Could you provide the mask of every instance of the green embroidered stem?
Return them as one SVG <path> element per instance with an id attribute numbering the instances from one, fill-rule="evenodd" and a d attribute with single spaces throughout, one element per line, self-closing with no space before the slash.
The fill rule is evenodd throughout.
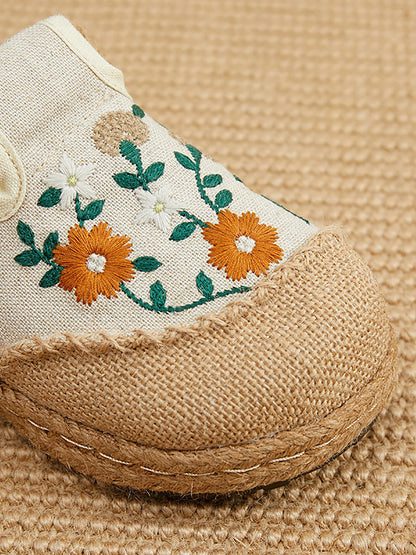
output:
<path id="1" fill-rule="evenodd" d="M 184 210 L 182 210 L 178 213 L 182 216 L 193 222 L 202 228 L 207 227 L 207 223 L 199 219 L 195 216 Z"/>
<path id="2" fill-rule="evenodd" d="M 131 162 L 137 169 L 138 177 L 141 185 L 144 190 L 150 191 L 149 187 L 148 187 L 143 168 L 140 149 L 135 146 L 134 144 L 129 141 L 123 141 L 120 145 L 120 152 L 124 158 Z"/>
<path id="3" fill-rule="evenodd" d="M 144 176 L 144 172 L 142 164 L 141 154 L 140 149 L 137 149 L 137 155 L 135 159 L 135 165 L 137 169 L 138 173 L 138 176 L 142 184 L 142 188 L 147 191 L 149 191 L 150 190 L 147 184 Z"/>
<path id="4" fill-rule="evenodd" d="M 24 266 L 33 266 L 38 264 L 41 260 L 52 267 L 58 267 L 52 259 L 52 250 L 58 243 L 58 232 L 50 233 L 44 242 L 43 251 L 36 247 L 34 232 L 29 225 L 19 220 L 17 227 L 17 233 L 22 243 L 30 248 L 30 251 L 25 251 L 16 257 L 15 260 L 20 264 Z M 31 252 L 35 254 L 35 257 L 30 255 Z"/>
<path id="5" fill-rule="evenodd" d="M 123 282 L 120 286 L 121 290 L 132 300 L 143 308 L 153 311 L 166 313 L 177 312 L 181 312 L 204 304 L 213 300 L 233 294 L 247 292 L 252 288 L 245 286 L 237 287 L 231 288 L 233 289 L 218 292 L 211 296 L 202 298 L 186 305 L 178 306 L 159 306 L 157 307 L 135 296 L 133 292 L 128 289 Z"/>
<path id="6" fill-rule="evenodd" d="M 213 210 L 217 213 L 221 210 L 210 200 L 210 199 L 206 193 L 203 186 L 200 171 L 200 162 L 196 163 L 195 175 L 198 189 L 201 197 L 211 208 Z"/>
<path id="7" fill-rule="evenodd" d="M 233 199 L 232 193 L 227 189 L 220 190 L 216 195 L 214 202 L 210 199 L 205 190 L 207 188 L 215 188 L 223 182 L 223 177 L 219 174 L 213 174 L 205 175 L 202 180 L 200 163 L 201 165 L 202 154 L 198 149 L 187 143 L 186 147 L 190 153 L 193 159 L 183 153 L 175 151 L 174 153 L 175 157 L 179 164 L 186 169 L 194 172 L 197 186 L 200 196 L 209 207 L 217 214 L 223 209 L 229 206 Z"/>
<path id="8" fill-rule="evenodd" d="M 35 249 L 34 250 L 40 255 L 43 262 L 54 268 L 58 268 L 58 266 L 52 259 L 48 259 L 40 250 L 35 247 Z"/>
<path id="9" fill-rule="evenodd" d="M 208 206 L 218 214 L 219 210 L 211 200 L 205 192 L 201 176 L 200 164 L 201 160 L 201 156 L 197 153 L 196 149 L 189 149 L 195 162 L 193 170 L 195 172 L 195 176 L 198 190 L 201 197 Z"/>
<path id="10" fill-rule="evenodd" d="M 47 258 L 40 249 L 38 249 L 34 244 L 32 245 L 28 245 L 31 249 L 39 258 L 41 260 L 48 265 L 52 267 L 57 268 L 58 266 L 54 261 Z"/>
<path id="11" fill-rule="evenodd" d="M 81 228 L 84 226 L 84 221 L 82 218 L 81 213 L 82 215 L 82 210 L 80 201 L 79 196 L 80 195 L 76 194 L 75 201 L 75 208 L 78 221 Z"/>
<path id="12" fill-rule="evenodd" d="M 53 232 L 48 235 L 43 244 L 43 250 L 37 249 L 35 242 L 35 236 L 29 225 L 19 220 L 17 227 L 17 232 L 19 237 L 24 244 L 30 248 L 26 250 L 14 257 L 14 260 L 20 265 L 26 267 L 31 267 L 36 266 L 42 261 L 51 267 L 44 275 L 39 282 L 39 286 L 43 288 L 47 288 L 57 284 L 59 281 L 63 268 L 55 263 L 52 258 L 54 249 L 58 244 L 59 239 L 58 232 Z"/>
<path id="13" fill-rule="evenodd" d="M 78 194 L 77 194 L 74 201 L 75 203 L 75 208 L 78 221 L 82 229 L 86 220 L 93 220 L 100 215 L 103 209 L 104 204 L 105 200 L 95 200 L 90 203 L 82 210 L 80 199 Z"/>
<path id="14" fill-rule="evenodd" d="M 41 260 L 48 265 L 52 267 L 57 267 L 57 265 L 53 260 L 48 258 L 43 252 L 43 251 L 37 248 L 34 241 L 29 243 L 26 243 L 29 247 L 39 258 L 39 260 Z"/>

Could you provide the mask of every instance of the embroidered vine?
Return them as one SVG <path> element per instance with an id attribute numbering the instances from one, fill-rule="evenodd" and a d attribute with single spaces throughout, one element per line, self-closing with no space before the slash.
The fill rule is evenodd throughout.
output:
<path id="1" fill-rule="evenodd" d="M 257 214 L 246 212 L 239 216 L 228 209 L 233 200 L 232 191 L 221 187 L 224 177 L 215 173 L 204 175 L 201 166 L 203 154 L 191 144 L 183 145 L 187 153 L 173 151 L 173 159 L 183 168 L 193 174 L 199 196 L 217 218 L 217 223 L 207 222 L 191 212 L 184 203 L 175 198 L 165 174 L 165 162 L 156 161 L 144 166 L 141 148 L 150 138 L 150 130 L 143 118 L 147 115 L 135 104 L 131 113 L 115 112 L 104 114 L 94 126 L 92 138 L 97 148 L 107 155 L 114 156 L 120 155 L 132 164 L 135 171 L 126 171 L 112 175 L 114 181 L 119 187 L 132 193 L 140 205 L 135 225 L 150 223 L 174 242 L 184 241 L 199 230 L 203 239 L 210 243 L 209 258 L 205 261 L 219 270 L 224 270 L 228 279 L 235 281 L 243 279 L 252 271 L 257 277 L 267 272 L 271 263 L 281 261 L 283 251 L 276 243 L 278 236 L 275 227 L 260 223 Z M 41 249 L 36 246 L 34 233 L 28 224 L 19 221 L 17 232 L 22 242 L 30 248 L 15 257 L 16 262 L 22 266 L 35 266 L 42 262 L 50 267 L 38 284 L 44 288 L 56 285 L 67 291 L 73 291 L 78 302 L 90 305 L 101 295 L 110 299 L 121 291 L 133 302 L 144 309 L 161 313 L 182 312 L 226 296 L 249 291 L 249 286 L 235 286 L 222 290 L 215 291 L 213 280 L 201 270 L 195 278 L 195 286 L 201 297 L 179 306 L 168 304 L 169 295 L 159 278 L 150 285 L 148 301 L 137 296 L 127 285 L 137 273 L 157 272 L 163 263 L 153 256 L 139 256 L 131 260 L 130 256 L 133 250 L 131 239 L 125 235 L 115 234 L 106 221 L 100 221 L 87 230 L 84 223 L 97 219 L 103 212 L 105 199 L 96 199 L 95 192 L 89 181 L 95 169 L 93 164 L 75 165 L 65 153 L 59 170 L 45 180 L 47 187 L 38 200 L 38 206 L 48 208 L 58 206 L 65 211 L 73 208 L 77 223 L 69 229 L 66 245 L 61 243 L 57 232 L 51 232 L 46 238 Z M 173 225 L 178 216 L 184 220 Z"/>
<path id="2" fill-rule="evenodd" d="M 158 191 L 152 192 L 149 185 L 163 176 L 164 170 L 164 162 L 154 162 L 145 171 L 142 165 L 142 157 L 140 149 L 130 141 L 123 140 L 120 144 L 120 154 L 136 167 L 137 173 L 123 172 L 113 176 L 115 182 L 123 188 L 133 190 L 142 204 L 142 210 L 137 219 L 138 224 L 152 222 L 162 231 L 167 233 L 170 229 L 171 216 L 176 212 L 187 220 L 176 225 L 170 234 L 169 240 L 177 242 L 190 238 L 197 229 L 201 231 L 203 238 L 211 244 L 208 261 L 213 266 L 219 269 L 225 269 L 227 278 L 237 281 L 246 278 L 249 271 L 258 276 L 266 273 L 271 263 L 282 260 L 283 251 L 276 243 L 278 237 L 276 228 L 259 223 L 259 218 L 253 213 L 248 212 L 238 216 L 227 209 L 232 202 L 233 198 L 231 191 L 225 188 L 218 191 L 213 200 L 208 191 L 218 188 L 223 182 L 223 177 L 219 174 L 202 175 L 201 164 L 204 155 L 192 144 L 185 144 L 188 154 L 177 151 L 173 152 L 176 161 L 186 170 L 193 172 L 197 189 L 201 198 L 217 216 L 219 223 L 213 224 L 202 220 L 183 207 L 172 196 L 166 185 L 159 186 Z M 236 181 L 241 182 L 239 178 L 235 176 Z"/>
<path id="3" fill-rule="evenodd" d="M 133 164 L 137 170 L 137 174 L 126 172 L 119 173 L 114 175 L 113 178 L 120 187 L 127 189 L 134 190 L 140 187 L 146 191 L 150 191 L 149 184 L 158 180 L 163 175 L 165 164 L 161 162 L 156 162 L 150 165 L 145 170 L 143 167 L 140 149 L 134 144 L 124 139 L 119 146 L 121 155 Z"/>
<path id="4" fill-rule="evenodd" d="M 206 189 L 214 188 L 221 184 L 223 180 L 222 176 L 218 174 L 211 174 L 201 178 L 201 170 L 200 166 L 202 157 L 202 153 L 192 145 L 188 144 L 186 146 L 193 159 L 179 152 L 174 152 L 175 157 L 180 164 L 185 168 L 194 172 L 197 186 L 200 196 L 211 209 L 217 213 L 222 209 L 228 207 L 232 200 L 232 194 L 229 190 L 224 189 L 217 193 L 214 201 L 211 200 L 206 191 Z"/>
<path id="5" fill-rule="evenodd" d="M 247 292 L 252 288 L 246 286 L 236 287 L 226 290 L 213 293 L 213 287 L 212 280 L 201 271 L 198 275 L 196 281 L 199 291 L 204 295 L 201 298 L 185 305 L 177 306 L 172 306 L 166 305 L 166 291 L 160 281 L 156 281 L 150 288 L 150 298 L 152 303 L 145 302 L 143 299 L 139 298 L 123 284 L 121 284 L 121 290 L 132 300 L 137 304 L 146 309 L 164 313 L 181 312 L 201 305 L 214 300 L 218 298 L 227 296 L 233 294 Z M 206 282 L 206 288 L 201 289 L 201 281 Z"/>

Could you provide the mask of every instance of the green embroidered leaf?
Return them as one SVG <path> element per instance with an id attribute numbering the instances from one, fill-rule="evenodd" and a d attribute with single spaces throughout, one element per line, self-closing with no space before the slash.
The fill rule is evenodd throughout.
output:
<path id="1" fill-rule="evenodd" d="M 58 232 L 53 232 L 48 235 L 44 242 L 43 247 L 43 254 L 49 259 L 47 260 L 51 260 L 53 256 L 53 249 L 57 246 L 59 239 Z"/>
<path id="2" fill-rule="evenodd" d="M 60 202 L 62 190 L 51 187 L 44 191 L 38 200 L 37 205 L 44 207 L 51 207 L 56 205 Z"/>
<path id="3" fill-rule="evenodd" d="M 113 175 L 113 178 L 120 187 L 127 189 L 133 190 L 140 187 L 141 183 L 138 177 L 134 174 L 126 172 L 123 172 L 118 174 Z"/>
<path id="4" fill-rule="evenodd" d="M 169 239 L 175 241 L 180 241 L 185 239 L 189 237 L 195 230 L 198 225 L 194 222 L 183 222 L 175 227 L 170 235 Z"/>
<path id="5" fill-rule="evenodd" d="M 209 277 L 205 275 L 203 271 L 200 271 L 200 272 L 196 278 L 196 284 L 198 289 L 203 296 L 208 298 L 212 296 L 214 288 L 213 285 L 212 281 Z"/>
<path id="6" fill-rule="evenodd" d="M 165 307 L 166 301 L 166 292 L 160 281 L 157 281 L 151 285 L 150 290 L 150 298 L 153 304 L 156 309 L 161 309 Z"/>
<path id="7" fill-rule="evenodd" d="M 152 164 L 145 170 L 144 176 L 146 183 L 152 182 L 157 180 L 158 179 L 163 175 L 165 164 L 161 162 L 157 162 Z"/>
<path id="8" fill-rule="evenodd" d="M 79 211 L 79 217 L 82 221 L 95 219 L 103 210 L 104 200 L 95 200 L 88 204 L 84 209 Z"/>
<path id="9" fill-rule="evenodd" d="M 141 157 L 141 153 L 139 149 L 135 145 L 129 141 L 122 141 L 120 145 L 120 152 L 122 156 L 138 167 L 142 167 Z"/>
<path id="10" fill-rule="evenodd" d="M 137 105 L 133 105 L 132 110 L 134 115 L 138 117 L 142 118 L 145 116 L 145 112 Z"/>
<path id="11" fill-rule="evenodd" d="M 201 160 L 202 154 L 197 148 L 190 144 L 185 145 L 193 157 L 197 164 L 199 164 L 200 160 Z"/>
<path id="12" fill-rule="evenodd" d="M 34 234 L 32 230 L 29 225 L 21 221 L 19 221 L 17 227 L 17 232 L 20 239 L 23 243 L 29 246 L 35 245 L 34 244 Z"/>
<path id="13" fill-rule="evenodd" d="M 133 263 L 134 266 L 137 271 L 148 272 L 154 271 L 162 265 L 156 258 L 148 256 L 139 257 L 134 260 Z"/>
<path id="14" fill-rule="evenodd" d="M 40 262 L 41 258 L 40 254 L 36 251 L 32 250 L 27 250 L 14 257 L 15 261 L 22 266 L 27 266 L 27 267 L 36 265 Z"/>
<path id="15" fill-rule="evenodd" d="M 232 194 L 229 190 L 225 189 L 224 189 L 217 194 L 215 200 L 215 204 L 217 208 L 224 208 L 228 206 L 232 201 Z"/>
<path id="16" fill-rule="evenodd" d="M 177 160 L 183 167 L 187 169 L 193 170 L 197 169 L 195 164 L 190 158 L 183 154 L 179 152 L 174 152 L 174 154 Z"/>
<path id="17" fill-rule="evenodd" d="M 51 287 L 55 285 L 59 282 L 61 272 L 62 272 L 63 268 L 60 266 L 56 266 L 47 271 L 41 279 L 39 283 L 39 286 L 43 288 L 47 288 Z"/>
<path id="18" fill-rule="evenodd" d="M 221 175 L 217 174 L 212 174 L 204 177 L 203 182 L 203 186 L 206 188 L 210 188 L 215 187 L 222 183 L 223 179 Z"/>

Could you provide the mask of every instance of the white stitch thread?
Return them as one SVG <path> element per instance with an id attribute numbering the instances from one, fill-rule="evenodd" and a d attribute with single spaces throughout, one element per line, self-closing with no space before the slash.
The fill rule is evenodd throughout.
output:
<path id="1" fill-rule="evenodd" d="M 329 444 L 337 438 L 335 437 L 330 440 L 324 443 L 317 446 L 312 447 L 312 449 L 317 449 L 317 448 L 325 446 Z M 347 427 L 346 429 L 348 429 Z"/>
<path id="2" fill-rule="evenodd" d="M 262 465 L 260 464 L 259 464 L 252 467 L 244 469 L 232 469 L 224 470 L 224 472 L 231 473 L 243 473 L 248 472 L 260 467 Z M 271 463 L 275 461 L 270 461 Z"/>
<path id="3" fill-rule="evenodd" d="M 46 428 L 39 425 L 32 421 L 33 420 L 28 419 L 28 422 L 37 428 L 38 428 L 47 432 L 48 432 L 50 431 Z"/>
<path id="4" fill-rule="evenodd" d="M 17 417 L 21 418 L 17 413 L 10 409 L 6 407 L 4 407 L 4 408 L 16 416 L 19 416 Z"/>
<path id="5" fill-rule="evenodd" d="M 142 466 L 139 467 L 139 468 L 152 473 L 163 475 L 171 476 L 173 474 L 164 471 L 160 471 L 146 467 Z"/>
<path id="6" fill-rule="evenodd" d="M 271 460 L 268 464 L 271 463 L 282 462 L 296 458 L 297 458 L 305 454 L 305 451 L 301 451 L 303 452 L 294 455 L 278 459 Z M 317 446 L 320 447 L 321 447 L 321 445 Z"/>
<path id="7" fill-rule="evenodd" d="M 264 465 L 259 464 L 252 467 L 244 469 L 227 469 L 220 472 L 224 473 L 244 473 L 252 471 Z M 264 464 L 270 464 L 282 462 L 300 457 L 306 453 L 306 450 L 299 453 L 291 456 L 290 456 L 269 461 Z M 168 476 L 177 476 L 177 473 L 170 473 L 165 471 L 161 471 L 143 466 L 139 466 L 140 469 L 156 474 Z M 12 410 L 6 407 L 3 407 L 16 416 L 25 420 L 35 427 L 49 433 L 50 430 L 37 424 L 29 419 L 22 417 Z M 134 463 L 116 459 L 98 451 L 98 455 L 115 463 L 126 465 L 132 465 Z M 86 446 L 78 443 L 60 434 L 59 435 L 63 440 L 80 448 L 88 450 L 93 450 L 93 447 Z M 201 473 L 181 473 L 181 475 L 194 477 L 215 475 L 218 472 Z M 328 441 L 313 447 L 310 449 L 317 449 L 325 446 L 338 438 L 336 436 Z M 350 428 L 361 420 L 358 418 L 346 427 L 345 430 Z M 377 405 L 377 403 L 372 406 L 368 412 L 371 413 Z"/>
<path id="8" fill-rule="evenodd" d="M 94 448 L 87 446 L 83 445 L 69 439 L 61 434 L 60 433 L 60 437 L 65 440 L 65 441 L 78 447 L 84 449 L 88 450 L 92 450 Z"/>
<path id="9" fill-rule="evenodd" d="M 182 475 L 194 477 L 205 476 L 209 476 L 213 474 L 215 474 L 215 472 L 203 473 L 188 473 L 187 472 L 180 474 Z"/>
<path id="10" fill-rule="evenodd" d="M 125 465 L 129 465 L 134 463 L 132 463 L 116 459 L 112 457 L 107 455 L 100 452 L 99 451 L 99 455 L 114 462 Z"/>

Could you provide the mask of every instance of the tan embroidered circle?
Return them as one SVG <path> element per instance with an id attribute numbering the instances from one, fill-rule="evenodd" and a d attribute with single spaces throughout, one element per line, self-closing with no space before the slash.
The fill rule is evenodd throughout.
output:
<path id="1" fill-rule="evenodd" d="M 145 123 L 138 117 L 131 113 L 127 112 L 117 111 L 104 114 L 96 123 L 93 129 L 92 137 L 97 148 L 103 152 L 112 156 L 116 156 L 120 153 L 119 148 L 122 141 L 129 141 L 138 146 L 146 142 L 149 138 L 149 130 Z"/>

